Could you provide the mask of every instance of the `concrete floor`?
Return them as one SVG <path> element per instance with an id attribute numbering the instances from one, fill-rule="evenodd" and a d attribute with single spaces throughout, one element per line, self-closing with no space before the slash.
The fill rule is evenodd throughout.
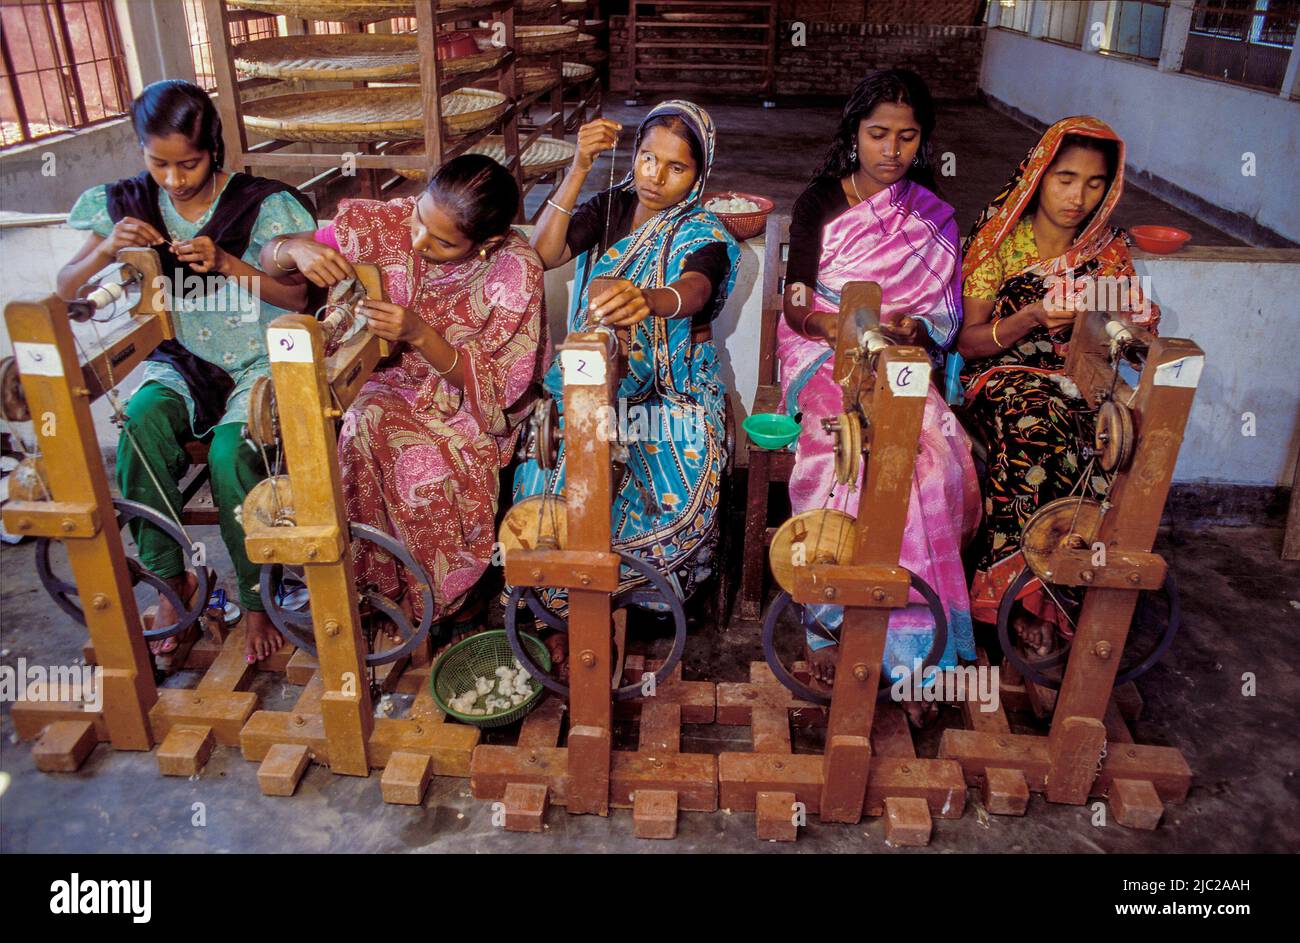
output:
<path id="1" fill-rule="evenodd" d="M 1168 521 L 1157 549 L 1169 558 L 1183 591 L 1184 627 L 1169 656 L 1138 683 L 1147 706 L 1135 732 L 1138 741 L 1180 747 L 1196 775 L 1187 803 L 1169 809 L 1158 832 L 1092 826 L 1089 807 L 1053 806 L 1035 797 L 1026 818 L 989 817 L 973 794 L 962 819 L 937 821 L 931 851 L 1143 852 L 1147 851 L 1300 851 L 1300 747 L 1297 740 L 1300 686 L 1291 652 L 1300 626 L 1300 563 L 1280 563 L 1281 520 L 1234 529 L 1203 521 Z M 202 775 L 192 781 L 161 778 L 153 754 L 118 753 L 101 745 L 76 774 L 48 775 L 35 771 L 28 744 L 17 743 L 7 703 L 0 705 L 0 772 L 11 778 L 0 802 L 0 852 L 190 851 L 624 851 L 888 851 L 878 819 L 850 827 L 809 823 L 795 846 L 755 842 L 753 817 L 746 814 L 683 814 L 676 842 L 645 842 L 632 839 L 630 814 L 620 810 L 606 819 L 550 810 L 547 836 L 516 835 L 491 826 L 489 806 L 470 799 L 467 780 L 436 780 L 419 809 L 382 804 L 377 776 L 359 780 L 312 767 L 291 799 L 267 799 L 258 792 L 255 767 L 232 749 L 218 748 Z M 831 108 L 777 109 L 721 105 L 710 108 L 721 130 L 715 186 L 768 194 L 786 211 L 818 161 L 839 112 Z M 958 174 L 943 183 L 964 230 L 1036 137 L 1032 132 L 980 104 L 943 106 L 936 150 L 956 153 Z M 50 602 L 34 576 L 30 544 L 0 548 L 0 664 L 73 664 L 79 660 L 84 631 Z M 744 681 L 750 661 L 762 658 L 756 626 L 735 623 L 720 630 L 705 619 L 687 643 L 685 677 Z M 1120 206 L 1119 223 L 1166 222 L 1188 229 L 1201 244 L 1231 244 L 1233 240 L 1131 187 Z M 748 748 L 748 728 L 686 727 L 684 750 L 709 753 Z M 268 674 L 254 683 L 268 708 L 286 706 L 294 690 Z M 630 128 L 644 111 L 613 103 L 607 112 Z M 938 729 L 918 737 L 921 755 L 933 755 Z M 1255 673 L 1258 694 L 1241 694 L 1243 673 Z M 608 183 L 608 171 L 599 167 L 588 181 L 592 191 Z M 206 827 L 192 826 L 196 801 L 205 804 Z M 227 586 L 232 578 L 228 561 L 212 559 Z M 191 686 L 195 678 L 178 675 L 168 685 Z M 619 149 L 618 171 L 626 169 L 627 151 Z M 205 543 L 222 547 L 214 527 Z M 940 726 L 955 719 L 948 708 Z"/>
<path id="2" fill-rule="evenodd" d="M 1300 563 L 1280 563 L 1281 521 L 1236 528 L 1181 522 L 1167 523 L 1157 548 L 1170 562 L 1182 588 L 1184 625 L 1169 655 L 1138 683 L 1146 708 L 1134 732 L 1139 742 L 1179 747 L 1195 774 L 1187 803 L 1170 807 L 1156 833 L 1093 826 L 1091 808 L 1053 805 L 1035 797 L 1025 818 L 989 817 L 973 791 L 959 820 L 937 820 L 930 851 L 1031 852 L 1280 852 L 1300 850 L 1300 752 L 1295 718 L 1300 714 L 1300 683 L 1291 653 L 1300 623 Z M 549 811 L 546 836 L 510 834 L 492 825 L 490 806 L 470 798 L 467 779 L 435 779 L 421 808 L 386 805 L 380 799 L 378 775 L 358 780 L 312 766 L 292 799 L 269 799 L 258 792 L 255 764 L 243 760 L 237 750 L 219 747 L 197 780 L 160 778 L 153 753 L 115 752 L 101 745 L 76 774 L 48 775 L 35 770 L 28 744 L 16 741 L 7 703 L 0 707 L 0 771 L 12 778 L 0 801 L 0 852 L 432 851 L 887 852 L 881 821 L 867 818 L 858 826 L 833 826 L 811 821 L 794 846 L 756 842 L 752 815 L 683 813 L 676 842 L 646 842 L 632 838 L 630 813 L 618 810 L 607 819 Z M 52 605 L 34 576 L 31 544 L 0 549 L 1 664 L 74 664 L 85 632 Z M 749 662 L 762 658 L 757 627 L 735 622 L 720 632 L 706 619 L 691 634 L 684 661 L 686 678 L 745 681 Z M 748 727 L 687 726 L 682 749 L 706 753 L 749 749 Z M 269 709 L 289 708 L 296 689 L 265 673 L 253 685 Z M 958 720 L 955 710 L 945 707 L 939 726 L 916 737 L 920 756 L 933 755 L 941 728 Z M 1243 673 L 1255 673 L 1258 694 L 1241 694 Z M 799 751 L 818 749 L 817 734 L 799 735 Z M 183 673 L 167 680 L 168 686 L 192 686 L 197 678 Z M 203 803 L 207 826 L 194 827 L 195 802 Z M 231 575 L 227 559 L 214 562 L 227 586 Z M 642 637 L 649 651 L 662 650 L 666 640 Z M 507 728 L 490 736 L 493 742 L 513 737 Z M 214 528 L 207 545 L 221 547 Z M 1032 718 L 1015 717 L 1029 731 Z"/>

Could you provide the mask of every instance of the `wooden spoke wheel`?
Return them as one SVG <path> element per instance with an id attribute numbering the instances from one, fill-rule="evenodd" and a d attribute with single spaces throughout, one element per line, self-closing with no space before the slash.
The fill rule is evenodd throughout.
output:
<path id="1" fill-rule="evenodd" d="M 260 376 L 254 382 L 250 390 L 246 428 L 248 438 L 255 444 L 264 448 L 273 447 L 278 444 L 280 427 L 273 383 L 269 376 Z"/>
<path id="2" fill-rule="evenodd" d="M 861 460 L 863 447 L 861 422 L 857 416 L 851 413 L 843 413 L 828 427 L 836 437 L 834 449 L 836 482 L 842 485 L 851 485 L 856 483 L 861 467 Z"/>
<path id="3" fill-rule="evenodd" d="M 1099 464 L 1107 472 L 1121 471 L 1127 467 L 1132 458 L 1136 443 L 1135 427 L 1131 409 L 1114 400 L 1107 400 L 1100 407 L 1097 414 L 1094 445 Z"/>
<path id="4" fill-rule="evenodd" d="M 11 423 L 19 423 L 28 421 L 32 418 L 26 401 L 15 357 L 5 357 L 0 362 L 0 417 Z"/>
<path id="5" fill-rule="evenodd" d="M 845 512 L 833 509 L 812 509 L 793 516 L 776 530 L 769 551 L 769 561 L 774 578 L 780 587 L 787 592 L 794 592 L 795 570 L 797 566 L 818 563 L 844 564 L 851 561 L 857 537 L 855 519 Z"/>
<path id="6" fill-rule="evenodd" d="M 1064 497 L 1048 503 L 1040 508 L 1025 525 L 1022 533 L 1021 548 L 1027 564 L 1037 577 L 1050 580 L 1050 559 L 1053 552 L 1062 547 L 1080 549 L 1089 547 L 1095 539 L 1100 527 L 1102 512 L 1101 506 L 1095 499 L 1079 497 Z"/>
<path id="7" fill-rule="evenodd" d="M 567 545 L 567 510 L 563 496 L 539 494 L 519 501 L 510 507 L 503 517 L 498 536 L 506 557 L 514 550 L 561 549 Z"/>

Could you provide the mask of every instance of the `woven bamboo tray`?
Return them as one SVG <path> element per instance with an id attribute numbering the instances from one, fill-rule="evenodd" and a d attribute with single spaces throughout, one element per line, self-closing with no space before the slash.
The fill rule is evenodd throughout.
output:
<path id="1" fill-rule="evenodd" d="M 282 15 L 299 19 L 347 22 L 362 21 L 367 22 L 415 15 L 415 3 L 410 0 L 399 2 L 395 0 L 228 0 L 231 7 L 249 10 L 269 15 Z M 441 0 L 440 9 L 444 10 L 479 5 L 483 0 Z"/>
<path id="2" fill-rule="evenodd" d="M 515 9 L 522 13 L 530 15 L 549 11 L 555 6 L 556 0 L 515 0 Z"/>
<path id="3" fill-rule="evenodd" d="M 331 143 L 387 140 L 424 137 L 424 121 L 420 91 L 414 87 L 394 87 L 302 93 L 271 97 L 247 103 L 244 113 L 245 124 L 249 130 L 281 140 Z M 443 124 L 447 135 L 462 136 L 491 125 L 508 107 L 508 99 L 498 91 L 467 88 L 442 96 Z"/>
<path id="4" fill-rule="evenodd" d="M 362 33 L 291 36 L 259 40 L 237 46 L 235 52 L 237 68 L 256 77 L 267 78 L 332 81 L 383 81 L 419 78 L 418 40 L 414 34 L 388 35 Z M 441 60 L 440 65 L 441 76 L 448 78 L 488 69 L 501 62 L 509 48 L 495 46 L 485 37 L 476 37 L 480 51 L 477 55 Z"/>
<path id="5" fill-rule="evenodd" d="M 522 155 L 523 170 L 525 179 L 534 179 L 563 168 L 572 160 L 576 147 L 574 143 L 547 137 L 537 138 Z M 503 164 L 506 159 L 504 138 L 497 135 L 489 135 L 469 149 L 467 153 L 483 154 Z M 409 155 L 415 164 L 426 165 L 422 141 L 408 141 L 396 144 L 386 149 L 385 153 L 391 155 Z M 427 170 L 412 167 L 399 169 L 395 172 L 408 179 L 421 181 L 427 178 Z"/>
<path id="6" fill-rule="evenodd" d="M 573 47 L 578 40 L 579 33 L 576 27 L 560 25 L 536 25 L 516 27 L 516 40 L 521 56 L 535 56 L 564 51 Z"/>
<path id="7" fill-rule="evenodd" d="M 597 38 L 590 34 L 580 32 L 573 51 L 586 62 L 603 62 L 608 56 L 607 51 L 597 47 Z"/>
<path id="8" fill-rule="evenodd" d="M 556 70 L 538 66 L 522 66 L 517 68 L 517 73 L 522 95 L 529 95 L 551 88 L 560 83 L 561 75 Z"/>
<path id="9" fill-rule="evenodd" d="M 562 65 L 563 71 L 563 81 L 566 86 L 571 86 L 583 83 L 593 78 L 596 73 L 594 67 L 582 63 L 565 61 Z"/>

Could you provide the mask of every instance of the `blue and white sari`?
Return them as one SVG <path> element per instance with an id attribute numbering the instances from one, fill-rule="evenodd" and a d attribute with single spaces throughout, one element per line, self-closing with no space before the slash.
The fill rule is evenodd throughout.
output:
<path id="1" fill-rule="evenodd" d="M 724 412 L 726 395 L 714 342 L 693 340 L 691 317 L 665 318 L 651 316 L 631 327 L 627 374 L 619 385 L 617 411 L 628 452 L 626 472 L 617 483 L 612 510 L 612 549 L 637 556 L 663 573 L 683 601 L 712 571 L 717 540 L 720 482 L 725 461 Z M 577 260 L 572 306 L 567 321 L 568 332 L 590 331 L 588 287 L 593 278 L 624 278 L 644 289 L 659 288 L 681 279 L 688 256 L 709 243 L 724 242 L 731 265 L 725 282 L 717 286 L 712 314 L 721 309 L 735 282 L 740 249 L 716 216 L 699 205 L 716 146 L 713 122 L 706 112 L 687 101 L 667 101 L 649 112 L 635 136 L 639 145 L 646 122 L 661 115 L 675 115 L 687 123 L 702 145 L 706 164 L 684 200 L 657 214 L 596 258 L 600 247 L 583 253 Z M 516 473 L 513 492 L 515 501 L 540 494 L 563 495 L 565 476 L 565 447 L 561 442 L 557 468 L 548 473 L 529 460 Z M 559 407 L 563 424 L 563 383 L 558 356 L 544 377 L 544 385 Z M 560 612 L 567 606 L 563 590 L 549 590 L 540 595 L 549 608 Z M 645 581 L 643 577 L 624 565 L 620 589 Z M 633 187 L 632 172 L 608 194 Z"/>

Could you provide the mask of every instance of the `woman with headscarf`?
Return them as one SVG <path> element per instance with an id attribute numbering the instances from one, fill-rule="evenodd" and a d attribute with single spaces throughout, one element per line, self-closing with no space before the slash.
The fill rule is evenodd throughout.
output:
<path id="1" fill-rule="evenodd" d="M 614 485 L 612 548 L 636 555 L 663 573 L 683 601 L 711 573 L 718 526 L 719 484 L 724 458 L 724 389 L 710 327 L 734 284 L 739 248 L 718 219 L 699 204 L 714 157 L 715 129 L 707 112 L 688 101 L 668 101 L 654 108 L 637 129 L 632 152 L 633 168 L 621 182 L 573 210 L 577 196 L 597 154 L 616 148 L 621 125 L 604 118 L 581 127 L 572 170 L 540 219 L 532 241 L 548 269 L 578 257 L 568 332 L 612 326 L 627 337 L 627 371 L 618 388 L 618 397 L 652 417 L 668 417 L 668 422 L 651 422 L 647 436 L 629 442 L 625 473 Z M 558 495 L 564 490 L 564 447 L 562 443 L 556 470 L 547 473 L 531 460 L 520 467 L 515 480 L 515 500 L 543 493 Z M 563 384 L 558 357 L 546 375 L 545 388 L 559 402 Z M 551 609 L 564 609 L 564 593 L 547 591 L 541 598 Z M 624 567 L 622 585 L 627 587 L 645 579 Z"/>
<path id="2" fill-rule="evenodd" d="M 1098 278 L 1122 278 L 1131 320 L 1154 332 L 1160 313 L 1139 291 L 1125 233 L 1108 225 L 1122 192 L 1124 144 L 1109 126 L 1093 116 L 1064 118 L 1047 130 L 982 214 L 963 246 L 965 324 L 957 342 L 966 363 L 962 375 L 970 418 L 990 447 L 984 502 L 985 523 L 977 547 L 977 570 L 971 590 L 973 612 L 980 621 L 995 622 L 1003 595 L 1025 566 L 1019 543 L 1023 526 L 1041 505 L 1069 494 L 1103 497 L 1106 481 L 1080 464 L 1079 441 L 1093 441 L 1094 414 L 1063 370 L 1077 305 L 1097 296 L 1086 288 Z M 1026 612 L 1015 621 L 1020 643 L 1045 655 L 1052 646 L 1056 623 L 1068 634 L 1068 625 L 1035 578 L 1020 595 Z"/>
<path id="3" fill-rule="evenodd" d="M 929 153 L 936 111 L 925 83 L 913 72 L 892 68 L 867 75 L 850 97 L 822 168 L 793 207 L 783 320 L 778 326 L 778 352 L 787 411 L 804 417 L 789 488 L 793 512 L 832 507 L 856 516 L 863 472 L 853 488 L 835 487 L 833 439 L 823 431 L 820 421 L 842 412 L 842 390 L 833 378 L 832 352 L 835 348 L 841 288 L 849 281 L 876 281 L 882 288 L 881 326 L 896 342 L 919 345 L 935 353 L 951 348 L 960 327 L 958 232 L 952 207 L 938 197 Z M 922 576 L 938 594 L 946 611 L 949 635 L 941 666 L 976 657 L 960 547 L 979 521 L 978 487 L 967 438 L 934 386 L 928 391 L 899 564 Z M 891 613 L 883 668 L 888 677 L 911 672 L 932 646 L 935 620 L 915 591 L 908 606 Z M 805 607 L 808 657 L 812 675 L 824 684 L 833 681 L 843 607 L 822 605 Z"/>

